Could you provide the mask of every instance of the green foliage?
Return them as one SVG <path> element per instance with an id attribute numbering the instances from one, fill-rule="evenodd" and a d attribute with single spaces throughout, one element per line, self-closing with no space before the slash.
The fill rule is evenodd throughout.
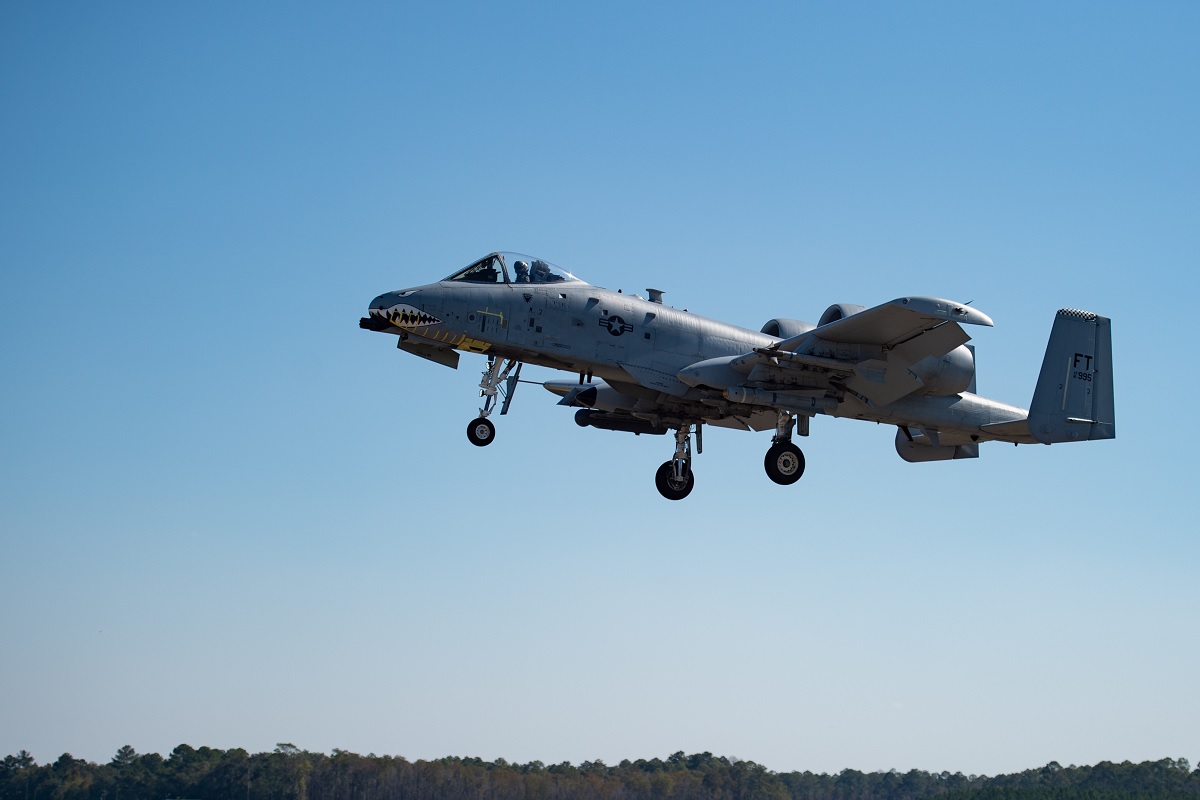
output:
<path id="1" fill-rule="evenodd" d="M 133 747 L 129 745 L 125 745 L 120 748 L 114 756 L 110 763 L 113 767 L 125 767 L 134 763 L 137 758 L 137 754 Z"/>
<path id="2" fill-rule="evenodd" d="M 180 744 L 165 760 L 157 754 L 139 755 L 127 744 L 106 764 L 98 765 L 64 754 L 52 763 L 40 766 L 26 750 L 0 761 L 0 800 L 163 800 L 168 797 L 201 800 L 911 800 L 922 798 L 989 800 L 1140 800 L 1152 798 L 1200 798 L 1200 770 L 1193 771 L 1186 759 L 1063 767 L 1055 761 L 1041 768 L 993 777 L 918 771 L 864 773 L 848 769 L 834 775 L 806 772 L 776 773 L 750 761 L 679 752 L 662 759 L 624 760 L 612 767 L 598 759 L 575 766 L 567 762 L 548 766 L 537 760 L 521 766 L 499 758 L 490 763 L 473 756 L 411 762 L 395 756 L 362 756 L 337 748 L 328 756 L 281 742 L 273 752 L 250 755 L 244 749 L 219 750 Z"/>

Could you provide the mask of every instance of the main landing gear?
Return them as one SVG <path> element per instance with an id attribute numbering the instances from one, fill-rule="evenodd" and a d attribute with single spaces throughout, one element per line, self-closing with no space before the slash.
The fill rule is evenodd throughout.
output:
<path id="1" fill-rule="evenodd" d="M 808 436 L 809 417 L 780 411 L 778 415 L 775 435 L 764 459 L 765 472 L 772 481 L 781 485 L 792 485 L 801 478 L 805 469 L 805 459 L 801 449 L 792 442 L 793 431 L 799 426 L 799 435 Z M 674 457 L 660 466 L 655 475 L 656 488 L 663 497 L 670 500 L 680 500 L 688 496 L 694 487 L 695 479 L 691 467 L 692 454 L 691 441 L 693 423 L 685 423 L 675 430 L 676 447 Z M 702 452 L 702 423 L 694 422 L 698 454 Z"/>
<path id="2" fill-rule="evenodd" d="M 474 446 L 482 447 L 491 443 L 495 436 L 495 426 L 488 418 L 494 407 L 499 396 L 502 401 L 500 411 L 501 416 L 507 414 L 519 379 L 522 363 L 516 360 L 492 357 L 488 362 L 488 369 L 484 372 L 480 385 L 480 396 L 485 398 L 484 406 L 480 410 L 480 416 L 467 426 L 467 437 Z M 515 366 L 516 370 L 510 375 Z"/>
<path id="3" fill-rule="evenodd" d="M 658 469 L 655 476 L 656 487 L 663 497 L 670 500 L 680 500 L 688 496 L 694 487 L 695 479 L 691 467 L 691 443 L 692 423 L 686 423 L 676 430 L 676 449 L 673 459 L 663 463 Z M 697 453 L 702 453 L 702 425 L 696 424 Z"/>
<path id="4" fill-rule="evenodd" d="M 765 471 L 772 481 L 781 485 L 791 485 L 800 479 L 805 469 L 805 461 L 802 451 L 791 440 L 793 430 L 798 419 L 789 412 L 780 411 L 778 414 L 777 427 L 772 446 L 767 451 L 764 462 Z M 800 416 L 801 435 L 808 435 L 808 417 Z"/>

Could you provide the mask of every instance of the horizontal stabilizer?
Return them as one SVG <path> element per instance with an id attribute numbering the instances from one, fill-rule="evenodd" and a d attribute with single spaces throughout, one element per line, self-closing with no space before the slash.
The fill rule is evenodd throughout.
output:
<path id="1" fill-rule="evenodd" d="M 1010 421 L 984 424 L 979 427 L 985 433 L 995 437 L 1000 441 L 1031 444 L 1038 442 L 1030 435 L 1028 419 L 1017 419 Z"/>

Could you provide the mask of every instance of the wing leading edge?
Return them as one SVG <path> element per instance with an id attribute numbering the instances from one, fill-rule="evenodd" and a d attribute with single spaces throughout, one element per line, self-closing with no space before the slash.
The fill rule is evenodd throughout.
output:
<path id="1" fill-rule="evenodd" d="M 778 343 L 774 349 L 795 351 L 811 336 L 830 342 L 884 346 L 894 346 L 946 323 L 973 324 L 993 327 L 994 323 L 987 315 L 965 304 L 939 298 L 917 297 L 899 298 L 853 315 L 842 318 Z"/>
<path id="2" fill-rule="evenodd" d="M 834 387 L 842 388 L 879 409 L 932 384 L 945 374 L 946 363 L 958 374 L 973 374 L 973 357 L 967 348 L 958 349 L 971 339 L 960 324 L 994 326 L 992 320 L 985 314 L 965 304 L 938 298 L 913 296 L 900 298 L 831 322 L 734 360 L 731 366 L 742 371 L 749 368 L 749 378 L 766 377 L 764 372 L 815 371 L 824 373 Z M 756 377 L 754 367 L 760 368 Z"/>

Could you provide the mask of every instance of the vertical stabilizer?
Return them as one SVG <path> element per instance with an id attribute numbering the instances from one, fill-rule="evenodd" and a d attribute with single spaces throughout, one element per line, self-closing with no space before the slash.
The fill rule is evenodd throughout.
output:
<path id="1" fill-rule="evenodd" d="M 1111 333 L 1110 319 L 1093 313 L 1071 309 L 1062 309 L 1057 312 L 1029 412 L 1029 430 L 1033 437 L 1044 444 L 1115 438 L 1115 419 Z"/>

